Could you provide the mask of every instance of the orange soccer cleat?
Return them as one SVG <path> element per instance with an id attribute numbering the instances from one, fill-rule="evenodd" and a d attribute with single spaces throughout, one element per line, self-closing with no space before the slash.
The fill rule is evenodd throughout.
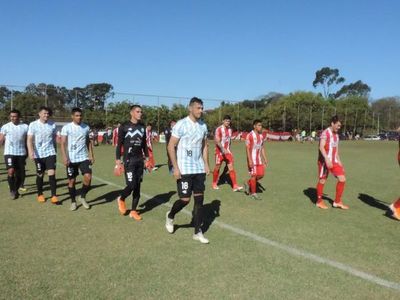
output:
<path id="1" fill-rule="evenodd" d="M 125 215 L 127 211 L 126 208 L 125 201 L 120 198 L 122 197 L 119 197 L 117 198 L 118 208 L 121 215 Z"/>
<path id="2" fill-rule="evenodd" d="M 46 200 L 44 196 L 42 195 L 38 195 L 37 197 L 37 201 L 41 203 L 47 202 L 46 201 Z"/>
<path id="3" fill-rule="evenodd" d="M 51 203 L 56 204 L 58 204 L 58 197 L 56 196 L 52 196 L 51 199 Z"/>
<path id="4" fill-rule="evenodd" d="M 328 209 L 328 205 L 327 207 L 323 200 L 320 200 L 316 202 L 316 206 L 321 209 Z"/>
<path id="5" fill-rule="evenodd" d="M 137 211 L 133 210 L 132 210 L 129 215 L 129 217 L 135 219 L 137 221 L 143 220 L 142 219 L 142 218 L 138 213 Z"/>

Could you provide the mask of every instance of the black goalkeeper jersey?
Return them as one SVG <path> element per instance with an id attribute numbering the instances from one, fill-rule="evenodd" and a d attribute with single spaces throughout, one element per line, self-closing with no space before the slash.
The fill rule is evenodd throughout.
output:
<path id="1" fill-rule="evenodd" d="M 122 146 L 123 150 L 124 161 L 128 160 L 133 161 L 143 161 L 144 157 L 148 158 L 148 151 L 146 143 L 146 133 L 145 126 L 141 123 L 133 123 L 129 121 L 120 126 L 118 133 L 118 143 L 116 149 L 116 158 L 118 161 L 121 157 Z"/>

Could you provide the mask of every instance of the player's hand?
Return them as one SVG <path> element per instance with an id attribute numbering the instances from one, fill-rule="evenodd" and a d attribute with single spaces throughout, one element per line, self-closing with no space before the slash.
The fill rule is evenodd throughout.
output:
<path id="1" fill-rule="evenodd" d="M 327 159 L 326 162 L 326 164 L 329 170 L 330 169 L 333 167 L 333 164 L 331 160 Z"/>
<path id="2" fill-rule="evenodd" d="M 89 158 L 89 160 L 92 166 L 95 162 L 95 158 L 93 157 L 91 158 Z"/>
<path id="3" fill-rule="evenodd" d="M 253 163 L 252 162 L 248 162 L 248 168 L 251 170 L 253 167 Z"/>
<path id="4" fill-rule="evenodd" d="M 146 160 L 145 163 L 145 167 L 149 173 L 153 170 L 154 167 L 150 161 Z"/>
<path id="5" fill-rule="evenodd" d="M 34 154 L 33 153 L 29 153 L 29 158 L 32 160 L 34 160 Z"/>
<path id="6" fill-rule="evenodd" d="M 179 168 L 174 168 L 174 172 L 173 174 L 176 180 L 181 179 L 181 174 Z"/>
<path id="7" fill-rule="evenodd" d="M 207 176 L 210 174 L 210 169 L 207 163 L 205 166 L 205 172 Z"/>
<path id="8" fill-rule="evenodd" d="M 264 165 L 267 166 L 268 162 L 269 161 L 264 161 Z"/>
<path id="9" fill-rule="evenodd" d="M 65 158 L 63 160 L 64 165 L 67 166 L 68 166 L 70 162 L 69 159 Z"/>
<path id="10" fill-rule="evenodd" d="M 121 160 L 117 160 L 115 161 L 116 165 L 121 165 L 122 163 L 122 161 Z"/>

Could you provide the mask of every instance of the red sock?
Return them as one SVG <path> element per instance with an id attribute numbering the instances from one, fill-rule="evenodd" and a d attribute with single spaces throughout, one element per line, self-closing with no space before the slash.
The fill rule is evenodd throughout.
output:
<path id="1" fill-rule="evenodd" d="M 344 190 L 345 182 L 342 182 L 338 181 L 336 187 L 336 193 L 335 202 L 337 203 L 341 202 L 342 195 Z"/>
<path id="2" fill-rule="evenodd" d="M 257 182 L 255 177 L 251 177 L 248 182 L 250 191 L 250 194 L 252 194 L 256 193 L 256 186 Z"/>
<path id="3" fill-rule="evenodd" d="M 322 201 L 323 192 L 324 186 L 325 185 L 319 182 L 318 183 L 316 188 L 317 192 L 317 202 Z"/>
<path id="4" fill-rule="evenodd" d="M 217 185 L 219 174 L 219 169 L 217 169 L 215 168 L 213 172 L 213 185 Z"/>
<path id="5" fill-rule="evenodd" d="M 393 208 L 400 209 L 400 198 L 398 198 L 394 203 L 393 205 L 395 207 Z"/>
<path id="6" fill-rule="evenodd" d="M 232 187 L 236 187 L 237 185 L 236 176 L 236 172 L 233 170 L 232 169 L 229 173 L 230 178 L 232 183 Z"/>

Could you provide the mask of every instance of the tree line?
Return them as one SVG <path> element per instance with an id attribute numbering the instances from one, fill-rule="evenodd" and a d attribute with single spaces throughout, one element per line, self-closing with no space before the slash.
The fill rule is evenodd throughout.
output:
<path id="1" fill-rule="evenodd" d="M 210 108 L 205 107 L 204 117 L 210 130 L 215 129 L 220 123 L 224 115 L 229 114 L 232 118 L 233 129 L 248 131 L 252 129 L 252 120 L 261 118 L 266 128 L 276 131 L 291 131 L 296 129 L 309 131 L 322 129 L 327 126 L 332 115 L 337 114 L 341 117 L 344 130 L 355 133 L 375 132 L 379 130 L 393 130 L 399 126 L 400 114 L 400 97 L 387 97 L 370 102 L 369 95 L 371 88 L 360 80 L 353 83 L 345 84 L 345 78 L 339 75 L 339 70 L 325 67 L 315 72 L 315 78 L 312 84 L 314 88 L 321 88 L 323 92 L 313 91 L 298 91 L 286 94 L 272 92 L 255 100 L 245 100 L 236 102 L 221 101 L 218 106 Z M 129 107 L 134 103 L 128 99 L 117 102 L 110 101 L 114 95 L 113 86 L 108 83 L 95 83 L 89 84 L 84 87 L 75 87 L 71 89 L 51 84 L 39 83 L 41 84 L 30 84 L 22 90 L 16 90 L 9 86 L 0 86 L 0 104 L 1 108 L 0 119 L 2 123 L 6 122 L 9 111 L 13 108 L 20 109 L 24 122 L 29 122 L 35 119 L 39 107 L 43 105 L 49 106 L 53 112 L 53 118 L 57 121 L 69 121 L 71 108 L 75 106 L 81 107 L 84 111 L 86 120 L 93 128 L 105 128 L 123 122 L 129 118 Z M 144 122 L 153 124 L 153 128 L 159 132 L 165 129 L 171 120 L 177 120 L 187 115 L 186 105 L 174 103 L 167 105 L 148 105 L 139 99 L 138 103 L 142 105 L 144 112 Z"/>

